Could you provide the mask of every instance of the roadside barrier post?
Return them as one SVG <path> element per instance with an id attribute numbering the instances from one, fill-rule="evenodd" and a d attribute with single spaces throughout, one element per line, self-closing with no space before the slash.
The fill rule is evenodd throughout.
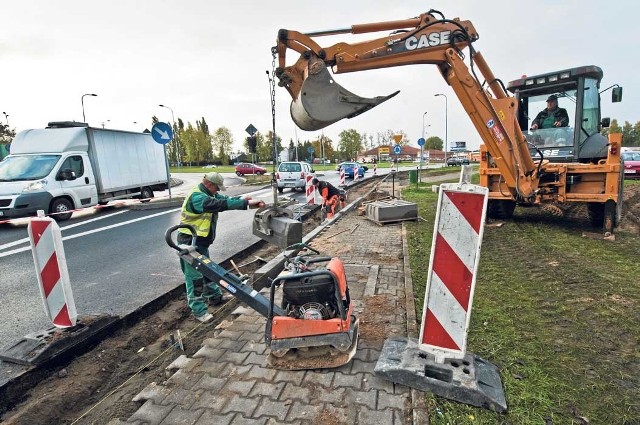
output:
<path id="1" fill-rule="evenodd" d="M 373 168 L 373 175 L 376 176 L 377 174 L 377 165 L 378 164 L 374 163 Z"/>
<path id="2" fill-rule="evenodd" d="M 345 185 L 346 187 L 346 180 L 344 167 L 341 167 L 340 170 L 340 186 L 344 187 Z"/>
<path id="3" fill-rule="evenodd" d="M 45 311 L 49 318 L 56 327 L 63 328 L 75 326 L 77 318 L 77 314 L 70 283 L 60 228 L 52 218 L 44 216 L 44 212 L 40 210 L 37 217 L 30 220 L 28 230 L 37 277 Z"/>
<path id="4" fill-rule="evenodd" d="M 486 213 L 488 194 L 487 188 L 462 182 L 440 185 L 439 196 L 424 301 L 422 323 L 418 340 L 405 338 L 391 338 L 386 340 L 374 370 L 376 374 L 392 381 L 461 402 L 503 413 L 507 407 L 501 380 L 497 367 L 472 353 L 466 353 L 467 337 Z"/>

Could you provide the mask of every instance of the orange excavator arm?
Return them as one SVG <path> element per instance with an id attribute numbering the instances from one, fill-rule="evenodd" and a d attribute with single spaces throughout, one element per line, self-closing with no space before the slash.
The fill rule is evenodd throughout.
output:
<path id="1" fill-rule="evenodd" d="M 445 19 L 438 11 L 431 11 L 412 19 L 356 25 L 346 28 L 308 33 L 286 30 L 279 30 L 277 45 L 279 65 L 276 71 L 280 86 L 286 87 L 292 97 L 291 112 L 292 118 L 301 129 L 317 130 L 344 118 L 351 118 L 372 108 L 399 93 L 373 98 L 364 98 L 347 91 L 334 81 L 326 67 L 332 67 L 334 74 L 415 64 L 437 64 L 442 75 L 455 92 L 499 169 L 514 199 L 528 201 L 533 200 L 538 189 L 539 167 L 531 158 L 526 140 L 517 122 L 517 99 L 508 95 L 501 81 L 496 78 L 480 53 L 475 51 L 472 44 L 479 38 L 471 22 Z M 327 35 L 372 33 L 381 31 L 393 31 L 387 36 L 351 44 L 342 42 L 322 48 L 313 38 Z M 289 48 L 301 54 L 294 65 L 286 66 L 286 53 Z M 464 51 L 468 47 L 470 67 L 465 62 Z M 476 71 L 485 80 L 484 86 Z"/>

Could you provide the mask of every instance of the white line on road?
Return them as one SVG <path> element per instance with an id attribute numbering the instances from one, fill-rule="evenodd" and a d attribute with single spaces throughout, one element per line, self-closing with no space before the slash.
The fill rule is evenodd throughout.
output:
<path id="1" fill-rule="evenodd" d="M 67 236 L 62 238 L 63 241 L 80 237 L 88 235 L 123 226 L 129 224 L 137 222 L 156 217 L 162 215 L 171 213 L 176 212 L 182 210 L 179 208 L 173 209 L 150 215 L 103 227 L 87 231 L 72 235 Z M 31 250 L 30 246 L 26 247 L 20 248 L 0 253 L 0 258 L 5 257 L 10 255 L 27 251 Z"/>
<path id="2" fill-rule="evenodd" d="M 61 231 L 65 231 L 65 230 L 86 224 L 107 218 L 124 213 L 130 210 L 124 210 L 122 211 L 114 212 L 114 213 L 102 216 L 84 221 L 61 227 Z M 0 245 L 0 251 L 14 246 L 29 242 L 29 238 L 25 238 L 8 243 Z"/>

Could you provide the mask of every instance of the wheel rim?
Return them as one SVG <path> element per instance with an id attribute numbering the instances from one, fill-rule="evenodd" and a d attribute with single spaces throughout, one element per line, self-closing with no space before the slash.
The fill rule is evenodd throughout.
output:
<path id="1" fill-rule="evenodd" d="M 63 213 L 69 211 L 68 207 L 66 205 L 62 204 L 58 204 L 56 210 L 56 212 Z"/>

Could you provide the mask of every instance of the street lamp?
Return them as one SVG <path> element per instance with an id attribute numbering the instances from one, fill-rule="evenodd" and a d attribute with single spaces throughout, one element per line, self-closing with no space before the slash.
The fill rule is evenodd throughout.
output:
<path id="1" fill-rule="evenodd" d="M 7 127 L 9 127 L 9 124 L 8 117 L 10 115 L 5 112 L 3 112 L 4 115 L 7 123 Z"/>
<path id="2" fill-rule="evenodd" d="M 172 119 L 172 127 L 174 132 L 177 130 L 175 124 L 174 113 L 173 109 L 165 105 L 161 104 L 157 106 L 162 107 L 168 109 L 171 111 Z M 178 166 L 180 167 L 181 165 L 181 160 L 180 147 L 179 143 L 176 143 L 177 157 Z M 175 140 L 175 136 L 174 134 L 174 138 Z"/>
<path id="3" fill-rule="evenodd" d="M 439 96 L 443 96 L 445 99 L 445 141 L 444 158 L 446 164 L 447 155 L 448 137 L 448 100 L 446 95 L 444 94 L 434 94 L 435 97 Z"/>
<path id="4" fill-rule="evenodd" d="M 98 95 L 96 94 L 83 94 L 81 98 L 82 109 L 83 115 L 83 122 L 86 122 L 85 112 L 84 107 L 84 103 L 83 101 L 85 96 L 90 96 L 95 97 Z"/>

